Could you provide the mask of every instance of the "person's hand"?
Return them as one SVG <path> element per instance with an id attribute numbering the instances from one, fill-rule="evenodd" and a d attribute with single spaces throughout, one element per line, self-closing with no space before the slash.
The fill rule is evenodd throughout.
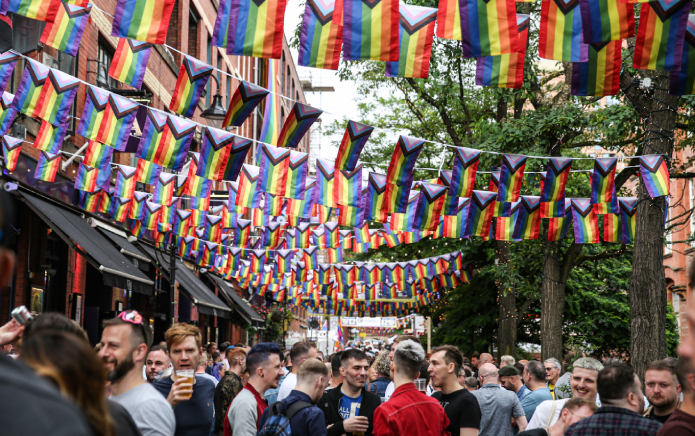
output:
<path id="1" fill-rule="evenodd" d="M 13 342 L 19 338 L 23 332 L 25 327 L 22 324 L 21 326 L 13 319 L 7 323 L 0 328 L 0 346 L 4 346 Z"/>
<path id="2" fill-rule="evenodd" d="M 369 423 L 368 418 L 364 416 L 356 416 L 347 419 L 343 421 L 344 430 L 347 432 L 355 432 L 353 431 L 363 432 L 367 431 Z"/>
<path id="3" fill-rule="evenodd" d="M 167 399 L 170 405 L 174 406 L 178 405 L 180 401 L 185 401 L 189 400 L 193 392 L 193 385 L 187 382 L 187 379 L 183 378 L 178 378 L 173 384 Z"/>

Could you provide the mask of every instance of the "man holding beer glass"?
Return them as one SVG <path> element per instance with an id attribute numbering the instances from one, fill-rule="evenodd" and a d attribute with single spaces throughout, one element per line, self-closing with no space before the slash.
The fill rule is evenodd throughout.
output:
<path id="1" fill-rule="evenodd" d="M 196 436 L 210 434 L 213 425 L 214 415 L 214 383 L 206 378 L 198 377 L 194 375 L 202 354 L 202 339 L 200 330 L 196 327 L 185 323 L 177 323 L 166 331 L 165 336 L 169 357 L 174 370 L 170 376 L 152 384 L 167 400 L 174 410 L 176 421 L 175 436 Z"/>

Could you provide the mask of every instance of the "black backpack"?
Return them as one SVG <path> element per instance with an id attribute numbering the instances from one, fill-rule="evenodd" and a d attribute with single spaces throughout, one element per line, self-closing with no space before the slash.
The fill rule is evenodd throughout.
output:
<path id="1" fill-rule="evenodd" d="M 290 420 L 295 414 L 304 409 L 313 406 L 310 403 L 302 401 L 298 401 L 285 410 L 284 404 L 281 402 L 277 402 L 272 405 L 265 424 L 259 431 L 257 436 L 291 436 L 292 432 L 291 431 Z"/>

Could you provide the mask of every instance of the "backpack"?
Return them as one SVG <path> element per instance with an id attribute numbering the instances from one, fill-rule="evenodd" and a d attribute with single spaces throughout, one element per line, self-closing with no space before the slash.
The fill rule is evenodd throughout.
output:
<path id="1" fill-rule="evenodd" d="M 285 405 L 281 402 L 277 402 L 270 406 L 270 410 L 266 422 L 262 428 L 258 433 L 257 436 L 291 436 L 292 433 L 290 424 L 290 420 L 295 414 L 304 409 L 312 406 L 312 404 L 302 401 L 298 401 L 285 410 Z"/>

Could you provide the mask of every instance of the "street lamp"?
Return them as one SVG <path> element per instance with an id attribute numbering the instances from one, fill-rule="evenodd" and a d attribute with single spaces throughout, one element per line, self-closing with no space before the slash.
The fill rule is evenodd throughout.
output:
<path id="1" fill-rule="evenodd" d="M 226 109 L 222 103 L 222 97 L 220 93 L 220 85 L 218 79 L 213 75 L 209 76 L 216 81 L 217 87 L 217 93 L 213 97 L 211 105 L 207 109 L 202 112 L 201 117 L 205 118 L 211 125 L 213 127 L 218 129 L 222 127 L 222 123 L 226 115 Z"/>

